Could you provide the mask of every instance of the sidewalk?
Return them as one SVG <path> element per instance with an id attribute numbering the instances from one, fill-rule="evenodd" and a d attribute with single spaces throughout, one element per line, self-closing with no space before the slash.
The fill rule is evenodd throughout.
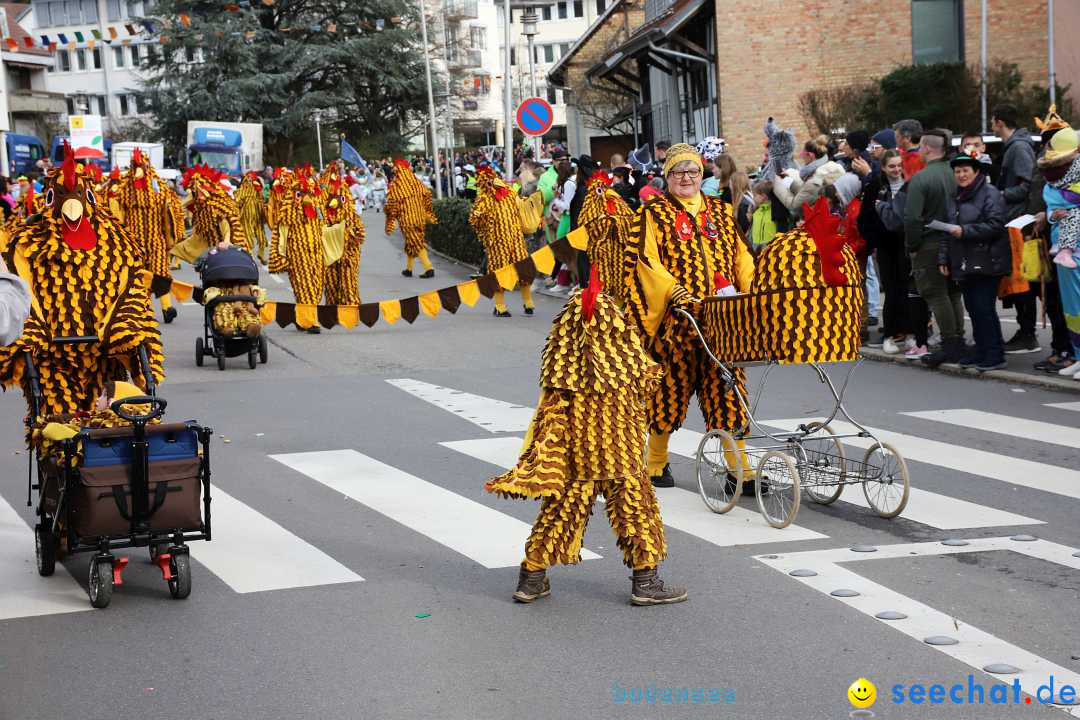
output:
<path id="1" fill-rule="evenodd" d="M 1080 394 L 1080 382 L 1067 377 L 1052 375 L 1037 371 L 1032 368 L 1033 364 L 1049 355 L 1048 347 L 1037 353 L 1017 355 L 1006 355 L 1006 359 L 1010 366 L 1006 369 L 980 373 L 974 369 L 963 369 L 955 364 L 944 364 L 935 370 L 927 367 L 918 361 L 905 359 L 903 355 L 888 355 L 879 348 L 863 347 L 859 350 L 865 359 L 883 362 L 893 362 L 907 366 L 920 368 L 927 372 L 942 372 L 979 379 L 996 380 L 1009 383 L 1036 386 L 1066 392 Z"/>

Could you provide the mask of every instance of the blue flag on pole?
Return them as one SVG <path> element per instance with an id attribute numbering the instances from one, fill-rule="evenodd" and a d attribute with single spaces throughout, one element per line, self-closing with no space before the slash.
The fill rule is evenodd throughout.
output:
<path id="1" fill-rule="evenodd" d="M 368 168 L 366 163 L 356 149 L 346 141 L 342 139 L 340 151 L 341 159 L 347 164 L 362 167 L 366 172 Z"/>

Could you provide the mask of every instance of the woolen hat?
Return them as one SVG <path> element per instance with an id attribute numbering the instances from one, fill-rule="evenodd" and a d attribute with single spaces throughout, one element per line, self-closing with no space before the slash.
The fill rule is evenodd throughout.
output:
<path id="1" fill-rule="evenodd" d="M 580 171 L 584 174 L 585 177 L 589 177 L 599 169 L 600 165 L 587 154 L 583 154 L 576 159 L 575 163 Z"/>
<path id="2" fill-rule="evenodd" d="M 895 133 L 893 129 L 887 128 L 880 131 L 873 135 L 871 140 L 886 149 L 897 149 L 897 142 Z"/>
<path id="3" fill-rule="evenodd" d="M 866 131 L 860 130 L 854 130 L 846 134 L 845 139 L 847 143 L 851 148 L 860 153 L 866 150 L 869 144 L 870 137 Z"/>

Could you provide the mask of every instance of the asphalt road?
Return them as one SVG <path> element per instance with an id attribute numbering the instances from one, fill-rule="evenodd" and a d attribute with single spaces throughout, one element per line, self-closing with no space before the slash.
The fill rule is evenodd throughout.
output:
<path id="1" fill-rule="evenodd" d="M 488 300 L 449 316 L 314 335 L 270 327 L 270 363 L 250 371 L 239 357 L 225 371 L 195 366 L 192 346 L 201 329 L 201 309 L 188 306 L 165 331 L 168 378 L 161 388 L 173 420 L 193 418 L 213 427 L 214 542 L 192 544 L 194 591 L 186 601 L 173 600 L 143 550 L 136 551 L 109 609 L 91 610 L 85 596 L 88 556 L 72 557 L 51 579 L 36 576 L 26 496 L 21 397 L 7 392 L 0 401 L 0 458 L 7 481 L 0 485 L 0 719 L 208 718 L 442 718 L 448 720 L 520 718 L 728 718 L 778 720 L 849 718 L 848 686 L 862 677 L 877 685 L 877 701 L 868 709 L 878 718 L 1057 718 L 1069 709 L 1024 701 L 1051 677 L 1080 691 L 1080 537 L 1076 520 L 1080 502 L 1080 396 L 875 362 L 859 365 L 848 392 L 848 410 L 906 457 L 914 493 L 902 517 L 886 521 L 861 505 L 858 485 L 829 508 L 804 501 L 794 524 L 782 531 L 766 527 L 751 497 L 725 516 L 710 513 L 697 496 L 693 447 L 704 424 L 694 408 L 672 458 L 678 488 L 661 492 L 670 556 L 661 568 L 664 579 L 689 586 L 689 603 L 641 609 L 628 605 L 630 583 L 602 511 L 595 514 L 584 543 L 596 558 L 550 571 L 552 595 L 528 607 L 511 602 L 522 544 L 537 507 L 487 496 L 481 484 L 512 460 L 536 395 L 540 351 L 558 300 L 540 296 L 536 317 L 524 317 L 512 295 L 513 319 L 494 319 Z M 401 297 L 466 279 L 468 270 L 440 261 L 435 280 L 401 278 L 400 239 L 382 236 L 380 216 L 370 213 L 360 281 L 363 299 Z M 830 398 L 809 368 L 792 367 L 771 374 L 755 416 L 776 426 L 829 414 Z M 911 686 L 943 685 L 944 702 L 908 700 Z M 290 299 L 289 285 L 264 277 L 273 298 Z M 1017 672 L 993 675 L 982 668 L 992 662 L 1012 664 Z M 932 646 L 923 641 L 932 634 L 953 637 L 956 645 Z M 1005 704 L 992 704 L 993 685 L 1009 685 Z M 862 458 L 865 442 L 845 446 L 848 458 Z M 886 609 L 909 616 L 894 622 L 873 617 Z M 969 540 L 965 547 L 940 544 L 955 537 Z M 848 599 L 830 595 L 835 589 L 855 590 Z"/>

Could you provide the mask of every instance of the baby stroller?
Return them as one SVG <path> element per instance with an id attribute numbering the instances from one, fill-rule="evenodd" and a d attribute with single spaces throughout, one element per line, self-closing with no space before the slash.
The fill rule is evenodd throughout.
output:
<path id="1" fill-rule="evenodd" d="M 257 315 L 258 309 L 258 298 L 254 295 L 217 294 L 204 302 L 204 336 L 196 339 L 195 348 L 196 365 L 201 367 L 206 356 L 216 357 L 218 369 L 224 371 L 226 358 L 247 355 L 249 369 L 255 369 L 258 362 L 266 364 L 268 356 L 268 344 L 265 336 L 260 331 L 254 338 L 237 328 L 231 333 L 222 333 L 214 324 L 215 311 L 221 304 L 239 302 L 251 305 Z M 236 246 L 205 253 L 197 260 L 195 266 L 200 275 L 203 287 L 196 290 L 196 300 L 203 301 L 210 288 L 225 288 L 242 284 L 256 285 L 260 276 L 255 260 L 246 252 Z"/>
<path id="2" fill-rule="evenodd" d="M 192 421 L 154 424 L 163 414 L 167 404 L 156 392 L 145 349 L 139 347 L 139 359 L 148 394 L 116 399 L 109 408 L 130 425 L 114 427 L 84 427 L 46 449 L 43 444 L 28 456 L 28 506 L 32 489 L 38 490 L 37 523 L 35 529 L 37 571 L 42 576 L 53 575 L 57 560 L 79 552 L 92 552 L 87 591 L 93 608 L 108 607 L 115 587 L 123 584 L 122 574 L 130 558 L 112 555 L 115 549 L 146 546 L 174 598 L 184 599 L 192 592 L 188 540 L 211 540 L 209 442 L 213 431 Z M 26 352 L 25 359 L 30 411 L 26 419 L 33 433 L 40 419 L 69 424 L 86 421 L 76 418 L 41 418 L 45 401 L 31 353 Z M 97 344 L 98 337 L 54 337 L 53 344 Z M 37 457 L 36 485 L 33 464 Z"/>

